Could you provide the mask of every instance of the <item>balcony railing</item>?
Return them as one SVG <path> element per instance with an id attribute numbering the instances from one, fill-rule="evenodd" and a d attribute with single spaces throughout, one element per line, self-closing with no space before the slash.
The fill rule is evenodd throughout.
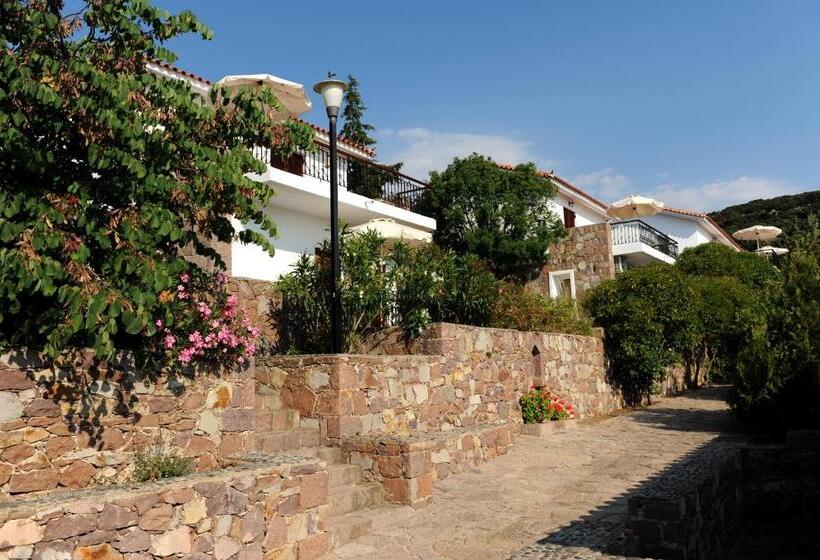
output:
<path id="1" fill-rule="evenodd" d="M 634 243 L 642 243 L 651 247 L 673 258 L 677 258 L 678 254 L 678 243 L 665 234 L 640 220 L 630 220 L 611 224 L 613 246 Z"/>
<path id="2" fill-rule="evenodd" d="M 403 174 L 392 167 L 385 166 L 348 154 L 339 153 L 338 158 L 338 185 L 358 194 L 383 201 L 406 210 L 416 211 L 417 204 L 429 184 Z M 309 176 L 325 181 L 330 182 L 330 151 L 328 146 L 316 142 L 314 152 L 298 151 L 287 158 L 277 157 L 269 148 L 255 147 L 253 151 L 255 156 L 272 166 L 300 176 Z"/>

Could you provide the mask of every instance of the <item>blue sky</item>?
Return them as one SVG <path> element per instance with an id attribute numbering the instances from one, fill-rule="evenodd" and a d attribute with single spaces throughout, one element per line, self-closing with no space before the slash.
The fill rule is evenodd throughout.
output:
<path id="1" fill-rule="evenodd" d="M 477 151 L 508 162 L 532 161 L 574 181 L 609 202 L 629 193 L 651 194 L 672 205 L 708 211 L 751 199 L 818 189 L 820 169 L 820 2 L 811 0 L 665 1 L 441 1 L 280 2 L 259 0 L 203 1 L 155 0 L 170 11 L 192 8 L 216 33 L 209 43 L 190 37 L 172 42 L 182 67 L 215 80 L 227 74 L 267 72 L 311 86 L 331 69 L 343 77 L 352 72 L 359 80 L 368 109 L 365 119 L 377 127 L 379 159 L 387 163 L 401 159 L 409 173 L 424 179 L 429 170 L 443 167 L 455 156 Z M 314 109 L 304 117 L 318 124 L 326 122 L 319 98 L 314 97 Z"/>

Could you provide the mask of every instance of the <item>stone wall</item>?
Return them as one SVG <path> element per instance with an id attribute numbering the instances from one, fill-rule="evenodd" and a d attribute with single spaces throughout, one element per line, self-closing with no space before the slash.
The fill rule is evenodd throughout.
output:
<path id="1" fill-rule="evenodd" d="M 462 472 L 465 468 L 474 467 L 506 453 L 513 444 L 518 424 L 509 424 L 460 428 L 434 434 L 418 434 L 408 437 L 396 437 L 386 436 L 377 438 L 359 437 L 345 440 L 342 445 L 350 455 L 351 463 L 362 466 L 367 479 L 381 482 L 389 500 L 398 503 L 416 506 L 424 505 L 432 498 L 434 482 Z"/>
<path id="2" fill-rule="evenodd" d="M 237 277 L 230 277 L 226 287 L 229 294 L 237 295 L 239 308 L 251 322 L 259 328 L 263 336 L 267 338 L 272 345 L 278 338 L 275 326 L 271 321 L 270 312 L 274 302 L 271 287 L 271 282 L 253 279 Z"/>
<path id="3" fill-rule="evenodd" d="M 41 560 L 142 560 L 164 558 L 261 560 L 265 558 L 297 558 L 307 560 L 318 558 L 329 549 L 330 536 L 322 529 L 328 494 L 328 475 L 319 462 L 296 458 L 257 456 L 253 461 L 225 470 L 144 484 L 54 493 L 46 496 L 21 498 L 0 504 L 0 557 Z"/>
<path id="4" fill-rule="evenodd" d="M 581 417 L 604 414 L 622 406 L 621 398 L 606 382 L 602 342 L 599 337 L 591 337 L 482 328 L 441 323 L 433 325 L 417 339 L 411 351 L 425 353 L 398 356 L 356 355 L 275 356 L 256 360 L 257 381 L 278 394 L 284 406 L 298 410 L 302 418 L 317 419 L 323 437 L 334 439 L 365 435 L 408 435 L 412 432 L 436 432 L 502 422 L 522 422 L 518 399 L 533 383 L 549 386 L 573 404 Z"/>
<path id="5" fill-rule="evenodd" d="M 167 377 L 142 371 L 124 360 L 109 367 L 95 362 L 90 354 L 79 355 L 71 366 L 56 367 L 47 364 L 40 356 L 14 351 L 0 358 L 0 496 L 52 490 L 59 487 L 75 489 L 98 483 L 124 480 L 129 476 L 134 452 L 158 445 L 179 450 L 181 454 L 195 459 L 196 470 L 203 471 L 217 467 L 222 459 L 253 450 L 255 386 L 252 367 L 240 372 L 214 372 L 193 377 Z"/>
<path id="6" fill-rule="evenodd" d="M 718 447 L 707 450 L 701 450 L 673 466 L 628 499 L 628 513 L 625 537 L 625 553 L 630 556 L 683 560 L 718 560 L 727 558 L 732 545 L 742 528 L 743 503 L 741 454 L 735 447 Z"/>
<path id="7" fill-rule="evenodd" d="M 611 238 L 611 226 L 607 223 L 570 227 L 566 238 L 550 247 L 549 251 L 548 262 L 542 269 L 537 279 L 533 280 L 529 285 L 542 294 L 549 297 L 549 271 L 574 270 L 576 296 L 579 296 L 604 280 L 615 278 L 615 272 Z"/>

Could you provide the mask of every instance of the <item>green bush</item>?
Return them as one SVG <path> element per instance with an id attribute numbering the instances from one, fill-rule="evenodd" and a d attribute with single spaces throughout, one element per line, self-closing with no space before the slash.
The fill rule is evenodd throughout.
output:
<path id="1" fill-rule="evenodd" d="M 748 327 L 744 338 L 739 342 L 736 362 L 726 375 L 732 386 L 729 395 L 729 403 L 741 418 L 761 427 L 779 432 L 796 427 L 820 427 L 820 234 L 816 219 L 811 219 L 806 232 L 796 234 L 790 253 L 779 262 L 782 283 L 770 286 L 758 299 L 758 305 L 747 314 Z"/>
<path id="2" fill-rule="evenodd" d="M 756 289 L 765 289 L 767 285 L 778 280 L 778 271 L 764 258 L 752 253 L 738 252 L 726 245 L 715 243 L 706 243 L 693 248 L 688 248 L 682 252 L 675 265 L 678 269 L 689 276 L 732 277 L 748 287 Z"/>
<path id="3" fill-rule="evenodd" d="M 499 282 L 483 262 L 473 255 L 458 255 L 452 251 L 442 249 L 435 245 L 427 245 L 414 249 L 400 243 L 395 248 L 391 256 L 396 272 L 396 307 L 397 319 L 408 337 L 414 336 L 430 322 L 447 322 L 480 326 L 489 326 L 494 304 L 498 296 Z"/>
<path id="4" fill-rule="evenodd" d="M 342 304 L 343 348 L 352 349 L 364 338 L 382 329 L 391 312 L 394 300 L 395 270 L 386 266 L 388 255 L 384 248 L 384 239 L 372 231 L 352 235 L 345 228 L 340 238 L 340 257 L 343 271 L 340 286 Z M 281 301 L 272 311 L 272 318 L 277 327 L 279 336 L 276 347 L 277 352 L 302 353 L 324 353 L 330 351 L 330 333 L 331 281 L 329 261 L 330 245 L 325 240 L 317 257 L 302 256 L 289 274 L 282 276 L 273 286 Z"/>
<path id="5" fill-rule="evenodd" d="M 606 351 L 610 361 L 612 381 L 620 388 L 627 403 L 631 405 L 639 405 L 651 395 L 665 378 L 667 368 L 682 359 L 697 343 L 701 327 L 698 312 L 698 294 L 685 275 L 672 266 L 657 265 L 627 270 L 614 279 L 600 284 L 588 294 L 586 305 L 595 322 L 606 330 Z"/>
<path id="6" fill-rule="evenodd" d="M 156 447 L 145 451 L 135 452 L 134 461 L 133 480 L 140 482 L 144 482 L 186 475 L 193 471 L 193 460 L 180 455 L 176 452 L 160 447 Z"/>
<path id="7" fill-rule="evenodd" d="M 574 300 L 556 299 L 543 296 L 518 284 L 504 283 L 494 306 L 490 326 L 500 328 L 530 331 L 553 332 L 586 335 L 591 334 L 592 324 Z"/>

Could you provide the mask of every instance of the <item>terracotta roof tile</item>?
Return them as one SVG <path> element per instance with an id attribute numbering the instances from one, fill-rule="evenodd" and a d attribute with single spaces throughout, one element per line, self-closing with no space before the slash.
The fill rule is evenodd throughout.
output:
<path id="1" fill-rule="evenodd" d="M 538 175 L 555 180 L 570 190 L 599 206 L 605 209 L 610 205 L 596 198 L 568 180 L 558 175 L 553 171 L 538 170 Z M 507 163 L 496 163 L 497 166 L 503 169 L 510 170 L 515 170 L 515 165 Z"/>
<path id="2" fill-rule="evenodd" d="M 179 74 L 207 85 L 211 86 L 215 83 L 203 77 L 185 70 L 181 68 L 158 59 L 152 59 L 151 62 L 165 69 Z M 338 141 L 369 155 L 375 158 L 375 149 L 363 145 L 348 139 L 342 136 L 338 136 Z M 316 131 L 329 137 L 329 130 L 299 118 L 294 119 L 311 127 Z"/>

